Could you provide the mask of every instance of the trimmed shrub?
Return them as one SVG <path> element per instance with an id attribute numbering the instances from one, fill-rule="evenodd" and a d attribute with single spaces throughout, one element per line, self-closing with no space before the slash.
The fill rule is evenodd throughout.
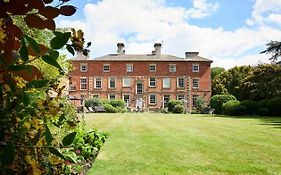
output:
<path id="1" fill-rule="evenodd" d="M 110 103 L 113 107 L 118 108 L 116 107 L 125 108 L 125 102 L 123 100 L 119 99 L 115 99 L 115 100 L 110 101 Z"/>
<path id="2" fill-rule="evenodd" d="M 232 111 L 233 109 L 233 114 L 231 115 L 236 115 L 241 116 L 246 114 L 246 107 L 242 105 L 236 105 L 238 106 L 233 106 L 233 107 Z"/>
<path id="3" fill-rule="evenodd" d="M 235 115 L 234 107 L 235 109 L 235 107 L 240 105 L 240 102 L 237 100 L 230 100 L 228 101 L 222 105 L 222 110 L 223 114 L 230 115 Z"/>
<path id="4" fill-rule="evenodd" d="M 258 114 L 261 116 L 265 116 L 268 115 L 268 109 L 266 108 L 259 108 L 258 110 Z"/>
<path id="5" fill-rule="evenodd" d="M 268 114 L 272 116 L 281 116 L 281 97 L 276 97 L 268 101 L 267 108 L 268 110 Z"/>
<path id="6" fill-rule="evenodd" d="M 210 106 L 216 110 L 214 112 L 217 114 L 222 114 L 222 107 L 223 103 L 227 103 L 225 102 L 232 100 L 236 100 L 235 96 L 231 95 L 214 95 L 210 100 Z"/>
<path id="7" fill-rule="evenodd" d="M 250 100 L 243 100 L 240 104 L 246 107 L 246 114 L 253 115 L 258 113 L 258 103 L 256 101 Z"/>
<path id="8" fill-rule="evenodd" d="M 168 103 L 168 110 L 169 112 L 173 112 L 174 109 L 176 105 L 183 105 L 182 101 L 178 100 L 170 100 Z"/>
<path id="9" fill-rule="evenodd" d="M 107 113 L 117 113 L 117 109 L 110 104 L 105 104 L 103 105 Z"/>
<path id="10" fill-rule="evenodd" d="M 117 113 L 123 113 L 128 112 L 128 109 L 119 107 L 116 107 Z"/>
<path id="11" fill-rule="evenodd" d="M 184 112 L 184 106 L 180 104 L 179 104 L 174 107 L 172 112 L 175 113 L 180 114 Z"/>
<path id="12" fill-rule="evenodd" d="M 107 99 L 101 99 L 101 101 L 102 105 L 106 104 L 110 104 L 110 101 Z"/>
<path id="13" fill-rule="evenodd" d="M 100 99 L 98 98 L 91 98 L 93 99 L 89 99 L 85 101 L 85 107 L 102 106 L 101 105 L 102 103 Z"/>

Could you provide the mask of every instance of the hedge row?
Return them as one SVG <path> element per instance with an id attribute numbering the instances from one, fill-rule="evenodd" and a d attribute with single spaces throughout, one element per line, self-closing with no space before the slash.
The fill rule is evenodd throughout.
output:
<path id="1" fill-rule="evenodd" d="M 127 109 L 125 107 L 125 102 L 122 100 L 118 99 L 112 100 L 110 101 L 106 99 L 93 98 L 91 99 L 87 99 L 85 102 L 85 107 L 86 107 L 103 106 L 105 109 L 107 113 L 112 113 L 127 112 Z"/>

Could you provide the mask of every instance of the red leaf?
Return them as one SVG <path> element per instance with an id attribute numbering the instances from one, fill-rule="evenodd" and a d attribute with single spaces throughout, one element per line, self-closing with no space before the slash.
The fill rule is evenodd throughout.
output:
<path id="1" fill-rule="evenodd" d="M 23 78 L 24 80 L 29 81 L 38 79 L 42 78 L 42 74 L 38 69 L 37 67 L 33 66 L 32 65 L 32 69 L 31 74 L 28 70 L 12 71 L 16 74 Z"/>
<path id="2" fill-rule="evenodd" d="M 55 24 L 54 20 L 50 19 L 44 21 L 45 25 L 46 28 L 51 30 L 54 31 L 55 29 Z"/>
<path id="3" fill-rule="evenodd" d="M 21 29 L 17 26 L 11 23 L 10 23 L 5 27 L 7 27 L 7 31 L 14 36 L 15 36 L 19 39 L 21 39 L 23 35 L 23 33 Z"/>
<path id="4" fill-rule="evenodd" d="M 39 44 L 40 52 L 39 54 L 34 52 L 32 48 L 30 47 L 32 46 L 29 46 L 27 47 L 28 51 L 28 55 L 35 56 L 40 56 L 44 55 L 48 52 L 49 48 L 48 49 L 45 45 Z"/>
<path id="5" fill-rule="evenodd" d="M 29 27 L 33 27 L 38 29 L 42 29 L 46 28 L 44 24 L 44 20 L 42 19 L 37 15 L 31 14 L 33 15 L 28 15 L 25 17 L 25 21 L 26 23 Z"/>
<path id="6" fill-rule="evenodd" d="M 68 5 L 64 5 L 66 6 L 61 6 L 60 9 L 60 14 L 64 15 L 65 16 L 69 16 L 73 15 L 76 11 L 76 7 L 74 6 Z"/>
<path id="7" fill-rule="evenodd" d="M 30 10 L 35 9 L 39 9 L 39 10 L 43 8 L 44 8 L 45 5 L 44 4 L 42 0 L 30 0 L 30 2 L 28 6 L 28 7 Z"/>
<path id="8" fill-rule="evenodd" d="M 19 15 L 23 15 L 27 13 L 28 11 L 28 9 L 25 5 L 24 1 L 20 0 L 12 0 L 14 1 L 10 1 L 5 5 L 7 5 L 6 8 L 7 11 L 13 14 Z"/>
<path id="9" fill-rule="evenodd" d="M 47 18 L 49 19 L 53 19 L 57 17 L 60 13 L 60 10 L 57 8 L 49 6 L 46 7 L 41 9 L 39 12 L 41 14 Z"/>
<path id="10" fill-rule="evenodd" d="M 52 0 L 44 0 L 42 1 L 46 4 L 52 3 L 54 1 Z"/>

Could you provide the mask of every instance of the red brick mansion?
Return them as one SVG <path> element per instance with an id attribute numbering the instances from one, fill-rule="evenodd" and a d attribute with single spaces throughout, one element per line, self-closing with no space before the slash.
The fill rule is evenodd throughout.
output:
<path id="1" fill-rule="evenodd" d="M 177 99 L 184 101 L 185 105 L 189 111 L 195 106 L 194 102 L 200 95 L 208 104 L 211 96 L 211 74 L 210 65 L 213 61 L 199 56 L 197 52 L 185 52 L 185 58 L 182 58 L 167 54 L 161 54 L 161 44 L 156 42 L 154 46 L 155 50 L 150 54 L 125 54 L 124 43 L 117 43 L 118 50 L 116 54 L 110 54 L 93 59 L 86 57 L 78 53 L 76 58 L 69 60 L 75 69 L 70 73 L 70 79 L 69 94 L 72 99 L 85 99 L 94 97 L 110 99 L 121 99 L 125 101 L 127 106 L 133 110 L 137 108 L 148 110 L 152 110 L 159 109 L 166 106 L 168 101 Z"/>

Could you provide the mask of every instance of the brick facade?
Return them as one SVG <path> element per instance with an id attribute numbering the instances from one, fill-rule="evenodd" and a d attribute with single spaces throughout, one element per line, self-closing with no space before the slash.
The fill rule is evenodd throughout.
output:
<path id="1" fill-rule="evenodd" d="M 159 109 L 166 105 L 168 99 L 172 100 L 184 97 L 187 108 L 190 112 L 193 106 L 193 98 L 198 96 L 203 97 L 206 103 L 209 103 L 211 92 L 211 74 L 210 65 L 212 61 L 195 55 L 194 57 L 181 58 L 168 55 L 162 56 L 161 52 L 157 54 L 139 55 L 130 55 L 124 54 L 119 50 L 119 54 L 113 54 L 91 60 L 81 56 L 70 61 L 74 68 L 74 69 L 70 74 L 70 88 L 69 95 L 78 98 L 87 98 L 96 97 L 109 99 L 112 98 L 125 100 L 129 97 L 129 101 L 126 101 L 127 106 L 133 110 L 140 108 L 146 110 L 154 110 Z M 109 66 L 109 71 L 104 70 L 104 66 Z M 197 66 L 199 66 L 199 71 L 197 72 Z M 155 66 L 156 70 L 153 71 Z"/>

